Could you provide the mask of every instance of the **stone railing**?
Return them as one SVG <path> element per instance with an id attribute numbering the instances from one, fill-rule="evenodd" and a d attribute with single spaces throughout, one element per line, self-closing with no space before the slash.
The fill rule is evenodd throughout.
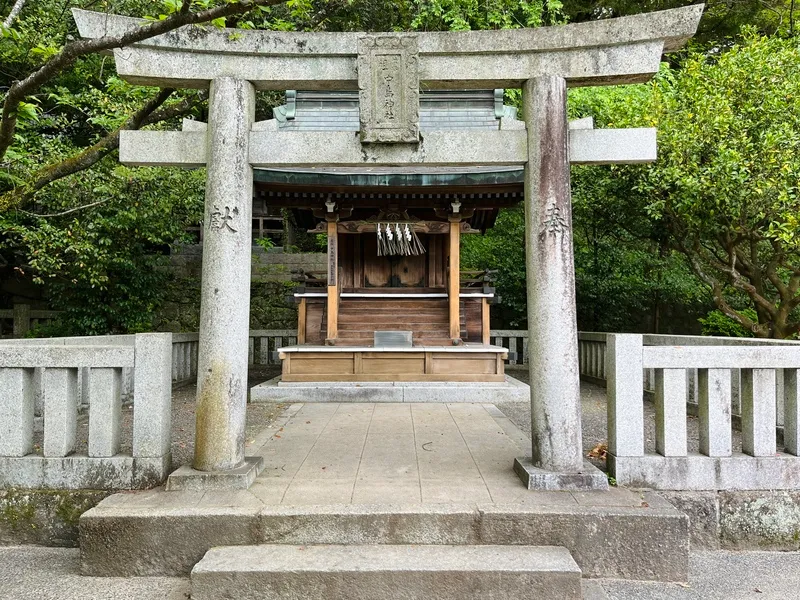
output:
<path id="1" fill-rule="evenodd" d="M 172 358 L 171 377 L 173 388 L 195 383 L 197 379 L 197 364 L 199 341 L 199 335 L 196 333 L 172 333 Z"/>
<path id="2" fill-rule="evenodd" d="M 280 365 L 280 360 L 277 353 L 278 349 L 285 346 L 295 345 L 297 342 L 297 333 L 296 329 L 288 329 L 286 330 L 251 330 L 249 344 L 249 364 L 266 366 L 269 365 Z"/>
<path id="3" fill-rule="evenodd" d="M 579 357 L 581 378 L 600 383 L 605 382 L 605 333 L 579 333 Z M 508 365 L 514 367 L 527 366 L 529 353 L 527 330 L 491 330 L 490 335 L 491 343 L 497 346 L 505 347 L 509 350 Z"/>
<path id="4" fill-rule="evenodd" d="M 248 363 L 252 365 L 267 366 L 276 366 L 281 364 L 276 351 L 281 347 L 296 344 L 297 336 L 296 330 L 251 330 L 249 336 Z M 177 333 L 173 334 L 172 350 L 172 381 L 174 387 L 195 383 L 197 378 L 197 362 L 199 339 L 198 333 Z"/>
<path id="5" fill-rule="evenodd" d="M 170 466 L 171 389 L 171 334 L 152 333 L 127 336 L 101 336 L 89 338 L 59 338 L 5 341 L 0 346 L 0 488 L 18 487 L 60 489 L 127 489 L 151 487 L 164 481 Z M 126 373 L 134 380 L 131 388 L 135 390 L 130 431 L 123 431 L 122 405 Z M 76 454 L 79 414 L 82 403 L 88 410 L 88 432 L 85 453 Z M 43 418 L 42 444 L 36 444 L 37 411 Z M 130 438 L 130 452 L 121 453 L 123 438 Z"/>
<path id="6" fill-rule="evenodd" d="M 631 334 L 608 334 L 607 339 L 609 470 L 620 484 L 665 489 L 698 490 L 765 489 L 792 489 L 800 487 L 800 461 L 797 456 L 800 449 L 797 370 L 800 366 L 800 346 L 794 343 L 765 344 L 759 340 L 735 341 L 704 337 L 701 345 L 691 336 L 647 336 Z M 645 453 L 645 426 L 643 401 L 644 373 L 652 371 L 655 400 L 655 453 Z M 696 396 L 699 428 L 699 453 L 689 453 L 687 446 L 687 400 L 692 388 Z M 732 381 L 739 381 L 739 400 L 741 415 L 741 453 L 733 450 L 732 424 L 734 402 Z M 784 452 L 777 452 L 776 421 L 779 404 L 784 417 Z"/>
<path id="7" fill-rule="evenodd" d="M 57 311 L 32 309 L 30 304 L 14 304 L 13 309 L 0 309 L 0 338 L 21 338 L 26 334 L 34 327 L 40 324 L 45 324 L 57 317 L 61 313 Z"/>
<path id="8" fill-rule="evenodd" d="M 643 345 L 648 346 L 692 346 L 757 347 L 800 347 L 800 342 L 764 339 L 650 334 L 643 334 Z M 609 333 L 580 332 L 579 339 L 580 373 L 582 379 L 606 386 L 606 339 Z M 739 428 L 741 420 L 741 369 L 733 368 L 731 374 L 732 419 L 735 427 Z M 687 369 L 687 388 L 686 395 L 689 413 L 696 415 L 698 410 L 698 369 Z M 784 383 L 783 374 L 779 371 L 776 380 L 776 392 L 778 407 L 776 418 L 777 433 L 782 434 L 784 419 L 783 413 Z M 643 372 L 643 390 L 652 396 L 656 391 L 655 369 L 645 368 Z"/>

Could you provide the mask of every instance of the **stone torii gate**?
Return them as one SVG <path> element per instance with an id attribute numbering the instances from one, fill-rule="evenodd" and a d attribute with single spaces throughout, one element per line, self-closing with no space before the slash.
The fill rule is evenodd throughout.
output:
<path id="1" fill-rule="evenodd" d="M 251 216 L 254 167 L 431 166 L 457 167 L 516 165 L 525 166 L 526 253 L 532 418 L 532 457 L 517 460 L 515 468 L 530 489 L 603 488 L 606 476 L 585 466 L 582 454 L 579 380 L 569 164 L 635 163 L 656 160 L 656 138 L 654 129 L 594 130 L 587 120 L 567 125 L 566 87 L 647 82 L 658 70 L 662 54 L 680 48 L 696 31 L 703 5 L 602 21 L 536 29 L 435 33 L 306 33 L 228 30 L 211 27 L 187 27 L 114 51 L 118 74 L 130 83 L 165 87 L 210 88 L 208 122 L 183 131 L 123 131 L 120 140 L 120 161 L 129 165 L 207 166 L 198 380 L 195 470 L 225 475 L 248 470 L 244 455 L 251 255 Z M 361 133 L 278 131 L 254 120 L 254 90 L 360 90 Z M 495 131 L 418 131 L 420 90 L 522 88 L 525 129 L 501 127 Z M 82 36 L 92 38 L 115 35 L 147 23 L 139 19 L 72 10 Z"/>

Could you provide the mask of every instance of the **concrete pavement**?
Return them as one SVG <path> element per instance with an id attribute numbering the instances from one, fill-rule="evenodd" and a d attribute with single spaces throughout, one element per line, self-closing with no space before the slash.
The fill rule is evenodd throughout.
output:
<path id="1" fill-rule="evenodd" d="M 690 563 L 690 583 L 678 584 L 611 580 L 584 580 L 585 600 L 793 600 L 800 597 L 800 553 L 758 552 L 703 552 L 691 554 Z M 33 546 L 0 547 L 0 600 L 186 600 L 189 596 L 189 578 L 152 577 L 112 578 L 79 576 L 79 550 L 70 548 L 48 548 Z"/>

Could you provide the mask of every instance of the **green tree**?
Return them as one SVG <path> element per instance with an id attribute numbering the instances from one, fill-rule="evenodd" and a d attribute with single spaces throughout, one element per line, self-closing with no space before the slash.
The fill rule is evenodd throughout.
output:
<path id="1" fill-rule="evenodd" d="M 733 40 L 739 39 L 742 26 L 754 27 L 763 35 L 785 34 L 794 35 L 800 16 L 800 5 L 792 0 L 706 0 L 704 14 L 692 43 L 705 48 L 717 49 L 728 46 Z M 625 0 L 564 0 L 563 12 L 571 22 L 578 22 L 609 18 L 680 7 L 699 3 L 695 0 L 647 0 L 643 1 Z"/>
<path id="2" fill-rule="evenodd" d="M 695 276 L 709 292 L 717 309 L 759 337 L 787 338 L 800 332 L 800 247 L 798 243 L 798 175 L 800 171 L 800 57 L 797 38 L 767 38 L 748 33 L 740 44 L 718 55 L 692 54 L 682 69 L 665 69 L 652 85 L 619 92 L 620 98 L 632 93 L 631 102 L 611 101 L 599 95 L 609 126 L 656 126 L 659 130 L 659 160 L 651 166 L 595 167 L 592 173 L 593 195 L 618 212 L 636 215 L 636 220 L 623 219 L 629 230 L 680 253 Z M 593 91 L 580 91 L 589 97 Z"/>
<path id="3" fill-rule="evenodd" d="M 787 338 L 800 332 L 800 243 L 797 236 L 800 205 L 797 180 L 800 173 L 800 51 L 797 38 L 784 39 L 748 36 L 742 44 L 712 60 L 702 56 L 693 56 L 682 71 L 661 77 L 654 89 L 653 108 L 657 125 L 661 128 L 661 161 L 638 182 L 637 191 L 646 199 L 650 216 L 662 222 L 670 237 L 671 245 L 685 255 L 695 274 L 710 288 L 717 308 L 760 337 Z M 758 316 L 757 322 L 730 302 L 728 288 L 749 298 Z"/>

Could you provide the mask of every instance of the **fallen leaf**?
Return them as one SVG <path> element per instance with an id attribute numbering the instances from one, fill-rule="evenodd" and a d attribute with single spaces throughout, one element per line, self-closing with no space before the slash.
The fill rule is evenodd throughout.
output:
<path id="1" fill-rule="evenodd" d="M 588 453 L 587 457 L 592 458 L 605 459 L 607 455 L 608 448 L 606 443 L 600 442 Z"/>

